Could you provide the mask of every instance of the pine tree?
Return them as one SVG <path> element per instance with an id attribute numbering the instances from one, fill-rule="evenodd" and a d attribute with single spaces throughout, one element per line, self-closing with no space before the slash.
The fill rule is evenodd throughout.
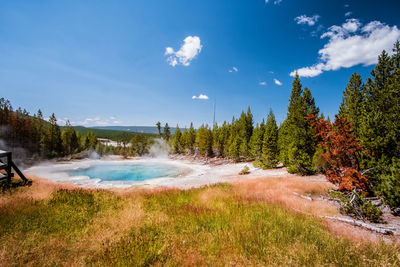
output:
<path id="1" fill-rule="evenodd" d="M 358 73 L 354 73 L 349 80 L 348 84 L 343 92 L 342 102 L 339 109 L 339 116 L 345 118 L 350 122 L 354 131 L 356 137 L 359 137 L 359 131 L 362 113 L 363 95 L 363 85 L 361 77 Z"/>
<path id="2" fill-rule="evenodd" d="M 148 151 L 149 142 L 147 138 L 144 134 L 138 133 L 140 134 L 135 134 L 135 136 L 131 139 L 130 144 L 131 144 L 130 149 L 131 154 L 136 156 L 142 156 L 149 152 Z"/>
<path id="3" fill-rule="evenodd" d="M 62 153 L 62 147 L 61 132 L 59 127 L 57 124 L 57 120 L 54 114 L 54 112 L 49 119 L 49 124 L 46 128 L 43 136 L 41 142 L 45 156 L 49 157 L 53 157 L 60 156 Z"/>
<path id="4" fill-rule="evenodd" d="M 217 123 L 214 123 L 212 131 L 213 142 L 212 146 L 213 154 L 217 157 L 222 155 L 222 148 L 220 140 L 221 128 L 220 126 L 219 128 Z"/>
<path id="5" fill-rule="evenodd" d="M 84 149 L 90 149 L 94 150 L 98 142 L 98 140 L 94 133 L 90 131 L 91 132 L 89 132 L 81 137 L 81 142 L 83 150 Z"/>
<path id="6" fill-rule="evenodd" d="M 253 116 L 251 112 L 250 107 L 248 107 L 247 113 L 244 113 L 244 111 L 242 111 L 241 115 L 238 120 L 234 123 L 233 127 L 235 127 L 235 131 L 234 132 L 236 136 L 233 136 L 234 140 L 236 137 L 238 144 L 234 144 L 239 146 L 239 154 L 236 160 L 243 159 L 247 159 L 249 156 L 249 142 L 252 135 L 253 129 Z"/>
<path id="7" fill-rule="evenodd" d="M 394 44 L 393 55 L 390 57 L 384 50 L 378 58 L 378 62 L 371 73 L 371 77 L 367 79 L 363 95 L 364 99 L 362 107 L 362 118 L 360 124 L 360 134 L 361 143 L 366 151 L 363 155 L 362 166 L 363 169 L 370 169 L 365 175 L 374 186 L 373 190 L 384 197 L 384 201 L 394 210 L 400 207 L 400 202 L 397 198 L 399 195 L 393 192 L 400 191 L 399 161 L 400 157 L 400 71 L 400 44 L 398 41 Z"/>
<path id="8" fill-rule="evenodd" d="M 249 146 L 249 151 L 250 159 L 255 160 L 255 164 L 256 166 L 259 159 L 260 159 L 262 155 L 262 151 L 263 141 L 265 129 L 265 125 L 264 118 L 260 124 L 260 125 L 257 124 L 253 131 L 253 133 L 250 139 Z"/>
<path id="9" fill-rule="evenodd" d="M 198 147 L 200 155 L 208 157 L 212 156 L 212 142 L 213 144 L 212 136 L 212 132 L 208 127 L 207 125 L 202 125 L 198 130 L 196 133 L 196 146 Z"/>
<path id="10" fill-rule="evenodd" d="M 291 132 L 296 119 L 295 117 L 301 108 L 301 98 L 302 88 L 300 80 L 297 72 L 295 78 L 292 84 L 292 90 L 289 102 L 287 117 L 281 126 L 279 132 L 279 140 L 278 144 L 280 152 L 280 160 L 285 166 L 289 166 L 290 163 L 289 158 L 289 148 L 291 144 L 292 140 L 294 136 L 292 136 L 293 132 Z"/>
<path id="11" fill-rule="evenodd" d="M 265 127 L 262 148 L 262 153 L 261 164 L 263 168 L 275 168 L 279 162 L 278 138 L 278 128 L 276 122 L 275 117 L 271 109 L 269 113 Z"/>
<path id="12" fill-rule="evenodd" d="M 312 163 L 312 159 L 315 152 L 316 146 L 314 139 L 314 135 L 310 124 L 306 119 L 307 116 L 311 114 L 316 114 L 320 111 L 315 105 L 315 101 L 312 96 L 310 90 L 306 87 L 303 92 L 298 74 L 297 73 L 293 82 L 293 86 L 289 103 L 287 118 L 283 123 L 279 131 L 279 138 L 278 145 L 280 152 L 280 160 L 287 168 L 290 173 L 308 174 L 313 172 Z"/>
<path id="13" fill-rule="evenodd" d="M 169 125 L 168 124 L 167 122 L 164 127 L 163 138 L 168 142 L 170 138 L 171 134 Z"/>
<path id="14" fill-rule="evenodd" d="M 68 122 L 67 120 L 66 125 L 62 131 L 61 134 L 62 143 L 64 148 L 65 154 L 69 155 L 75 153 L 79 148 L 79 143 L 78 138 L 74 129 L 71 125 L 69 121 Z"/>
<path id="15" fill-rule="evenodd" d="M 186 127 L 185 128 L 181 136 L 181 140 L 180 140 L 182 147 L 182 152 L 186 153 L 188 149 L 187 141 L 188 137 L 188 131 Z"/>
<path id="16" fill-rule="evenodd" d="M 228 153 L 229 158 L 230 158 L 236 161 L 239 161 L 240 157 L 240 148 L 241 142 L 239 136 L 237 134 L 231 135 L 230 140 L 231 138 L 229 146 Z"/>
<path id="17" fill-rule="evenodd" d="M 228 148 L 229 130 L 230 125 L 228 125 L 225 120 L 224 123 L 219 128 L 216 124 L 213 130 L 213 150 L 215 155 L 218 156 L 224 157 L 228 157 L 228 152 L 227 154 Z"/>
<path id="18" fill-rule="evenodd" d="M 178 154 L 182 152 L 183 148 L 181 141 L 182 139 L 182 134 L 180 130 L 178 124 L 175 131 L 175 132 L 172 138 L 172 152 Z"/>
<path id="19" fill-rule="evenodd" d="M 372 167 L 378 160 L 389 160 L 394 156 L 399 155 L 398 137 L 399 129 L 398 127 L 399 117 L 397 112 L 400 99 L 399 96 L 398 84 L 392 83 L 393 63 L 386 51 L 383 51 L 378 58 L 378 62 L 373 71 L 371 71 L 372 78 L 368 78 L 366 84 L 364 92 L 363 113 L 362 122 L 360 132 L 360 137 L 362 144 L 372 157 L 366 164 L 366 167 Z"/>
<path id="20" fill-rule="evenodd" d="M 243 120 L 237 119 L 236 120 L 233 116 L 229 131 L 229 137 L 227 143 L 227 154 L 229 158 L 238 161 L 240 160 L 241 152 L 240 150 L 242 141 L 244 139 L 240 138 L 240 129 L 243 128 L 239 125 L 241 125 L 240 121 L 243 122 L 245 121 L 245 115 L 243 111 L 241 115 L 242 119 Z"/>
<path id="21" fill-rule="evenodd" d="M 195 149 L 196 131 L 194 130 L 193 123 L 191 123 L 189 129 L 187 137 L 187 140 L 185 141 L 186 145 L 189 150 L 190 154 L 194 154 L 195 150 Z"/>
<path id="22" fill-rule="evenodd" d="M 157 129 L 158 133 L 158 134 L 161 138 L 161 123 L 158 121 L 156 124 Z"/>

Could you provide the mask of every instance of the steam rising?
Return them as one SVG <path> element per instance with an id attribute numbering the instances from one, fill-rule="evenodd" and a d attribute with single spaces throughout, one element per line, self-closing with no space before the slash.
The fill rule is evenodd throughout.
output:
<path id="1" fill-rule="evenodd" d="M 168 158 L 168 156 L 171 150 L 169 144 L 162 139 L 158 138 L 157 140 L 156 138 L 154 144 L 150 147 L 148 156 L 155 158 Z"/>
<path id="2" fill-rule="evenodd" d="M 8 146 L 4 140 L 2 139 L 0 139 L 0 150 L 2 150 L 12 152 L 13 161 L 20 167 L 24 167 L 26 165 L 24 164 L 30 161 L 30 160 L 28 157 L 26 150 L 24 148 L 18 147 Z M 1 132 L 0 134 L 1 136 Z"/>
<path id="3" fill-rule="evenodd" d="M 93 160 L 98 159 L 102 158 L 101 157 L 96 151 L 92 150 L 91 150 L 89 151 L 88 152 L 88 158 Z"/>

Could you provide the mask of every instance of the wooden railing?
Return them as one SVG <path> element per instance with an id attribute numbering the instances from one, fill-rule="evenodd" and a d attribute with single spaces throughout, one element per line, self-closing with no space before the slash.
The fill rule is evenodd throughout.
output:
<path id="1" fill-rule="evenodd" d="M 22 180 L 23 184 L 25 184 L 29 185 L 33 182 L 31 180 L 27 179 L 15 164 L 12 159 L 12 153 L 7 151 L 0 150 L 0 170 L 4 170 L 5 173 L 1 172 L 0 175 L 0 183 L 4 183 L 11 184 L 11 178 L 14 177 L 14 173 L 11 171 L 14 170 Z"/>

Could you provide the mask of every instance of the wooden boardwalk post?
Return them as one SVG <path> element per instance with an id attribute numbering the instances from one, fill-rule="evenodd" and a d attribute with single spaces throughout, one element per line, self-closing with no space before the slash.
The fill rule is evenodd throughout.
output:
<path id="1" fill-rule="evenodd" d="M 11 179 L 14 175 L 12 171 L 13 168 L 14 170 L 22 180 L 24 185 L 28 185 L 32 184 L 32 181 L 26 178 L 12 160 L 12 153 L 8 151 L 6 151 L 0 150 L 0 170 L 5 170 L 6 174 L 0 173 L 0 183 L 2 183 L 6 182 L 7 184 L 11 184 Z M 6 160 L 3 159 L 6 158 Z"/>

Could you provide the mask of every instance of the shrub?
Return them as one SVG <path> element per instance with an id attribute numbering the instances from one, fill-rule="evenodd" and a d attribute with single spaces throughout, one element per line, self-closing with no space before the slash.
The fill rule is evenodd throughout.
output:
<path id="1" fill-rule="evenodd" d="M 362 213 L 369 221 L 377 223 L 381 221 L 381 217 L 383 214 L 382 210 L 380 209 L 376 206 L 370 201 L 366 201 L 364 200 L 360 207 L 360 209 Z"/>
<path id="2" fill-rule="evenodd" d="M 239 175 L 246 175 L 250 173 L 249 168 L 247 165 L 245 166 L 244 167 L 239 173 Z"/>
<path id="3" fill-rule="evenodd" d="M 352 193 L 347 194 L 337 191 L 331 191 L 330 194 L 333 198 L 339 201 L 340 205 L 340 212 L 343 214 L 348 215 L 354 218 L 358 219 L 367 220 L 375 223 L 380 222 L 382 217 L 383 213 L 380 208 L 376 206 L 370 201 L 366 199 L 361 195 L 353 191 Z"/>
<path id="4" fill-rule="evenodd" d="M 325 173 L 325 172 L 327 168 L 327 163 L 324 158 L 323 155 L 324 151 L 322 147 L 318 146 L 320 147 L 317 147 L 316 151 L 313 157 L 312 162 L 313 170 L 317 173 Z"/>

